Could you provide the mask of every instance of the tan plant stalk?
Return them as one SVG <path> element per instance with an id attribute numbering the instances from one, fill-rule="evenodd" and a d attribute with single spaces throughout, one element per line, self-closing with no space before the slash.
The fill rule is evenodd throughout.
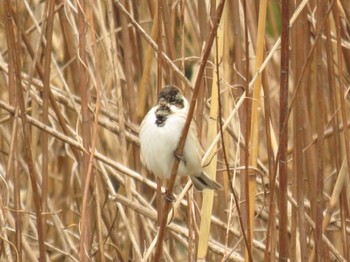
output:
<path id="1" fill-rule="evenodd" d="M 259 120 L 261 88 L 261 74 L 259 74 L 254 84 L 251 105 L 251 132 L 249 141 L 250 149 L 249 166 L 256 168 L 257 164 L 258 153 L 259 143 L 259 130 L 260 124 Z M 262 63 L 264 58 L 265 40 L 266 16 L 267 8 L 267 0 L 262 0 L 264 1 L 260 1 L 259 10 L 259 16 L 257 36 L 256 47 L 256 51 L 255 70 L 258 71 Z M 250 221 L 248 221 L 250 229 L 249 245 L 252 246 L 253 235 L 254 227 L 254 212 L 255 206 L 256 184 L 256 173 L 247 173 L 248 177 L 249 191 L 249 215 Z"/>
<path id="2" fill-rule="evenodd" d="M 48 114 L 49 102 L 49 95 L 51 70 L 51 62 L 52 42 L 53 26 L 55 1 L 53 0 L 48 1 L 45 9 L 47 10 L 46 36 L 46 45 L 44 54 L 45 58 L 44 65 L 45 70 L 43 82 L 44 87 L 43 98 L 43 108 L 42 121 L 45 125 L 49 124 Z M 48 185 L 48 177 L 49 161 L 48 138 L 48 134 L 44 132 L 41 137 L 42 141 L 42 200 L 41 198 L 42 210 L 43 212 L 47 212 Z M 43 224 L 46 224 L 46 218 L 47 217 L 43 216 Z M 46 230 L 44 230 L 44 239 L 46 239 Z"/>
<path id="3" fill-rule="evenodd" d="M 88 229 L 92 227 L 92 208 L 91 204 L 92 198 L 92 193 L 90 187 L 91 170 L 90 163 L 90 154 L 95 153 L 88 150 L 91 148 L 91 115 L 89 109 L 90 96 L 89 89 L 89 79 L 87 70 L 87 49 L 86 40 L 87 22 L 90 18 L 86 15 L 89 14 L 88 8 L 92 8 L 88 4 L 86 0 L 81 0 L 78 5 L 78 16 L 79 38 L 79 56 L 80 60 L 79 67 L 79 76 L 80 78 L 79 91 L 81 98 L 81 126 L 84 151 L 80 162 L 81 166 L 81 172 L 83 184 L 83 202 L 81 213 L 81 228 L 80 251 L 80 261 L 88 261 L 91 257 L 91 250 L 92 232 Z M 84 203 L 89 203 L 89 207 Z"/>
<path id="4" fill-rule="evenodd" d="M 199 233 L 197 257 L 198 260 L 205 260 L 207 253 L 209 237 L 210 237 L 211 220 L 210 218 L 212 213 L 214 198 L 214 191 L 210 190 L 205 190 L 203 193 L 203 203 L 205 203 L 202 207 L 201 212 L 200 229 Z M 217 132 L 218 106 L 219 108 L 218 95 L 218 87 L 220 79 L 219 72 L 216 72 L 213 77 L 211 92 L 209 121 L 208 124 L 207 141 L 212 141 Z M 221 22 L 221 26 L 219 25 L 217 32 L 215 50 L 216 48 L 216 57 L 215 62 L 217 65 L 222 58 L 223 46 L 223 34 L 222 25 L 224 22 L 222 18 Z M 211 160 L 209 164 L 205 169 L 206 173 L 215 180 L 216 179 L 217 165 L 217 155 L 215 150 L 209 157 Z"/>

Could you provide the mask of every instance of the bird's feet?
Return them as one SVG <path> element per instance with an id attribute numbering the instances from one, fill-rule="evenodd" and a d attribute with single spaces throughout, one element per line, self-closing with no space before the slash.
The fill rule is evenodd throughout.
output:
<path id="1" fill-rule="evenodd" d="M 182 154 L 178 154 L 175 150 L 174 152 L 174 157 L 179 160 L 184 162 L 185 166 L 186 164 L 186 162 Z"/>
<path id="2" fill-rule="evenodd" d="M 176 198 L 175 197 L 172 193 L 170 193 L 167 191 L 166 190 L 163 194 L 163 197 L 169 202 L 175 202 Z"/>

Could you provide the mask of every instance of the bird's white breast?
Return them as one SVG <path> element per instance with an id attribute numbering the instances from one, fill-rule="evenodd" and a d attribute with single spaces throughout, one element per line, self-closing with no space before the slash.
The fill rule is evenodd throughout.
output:
<path id="1" fill-rule="evenodd" d="M 156 126 L 156 109 L 154 106 L 148 113 L 141 124 L 140 135 L 141 152 L 143 161 L 147 168 L 160 178 L 170 178 L 172 168 L 174 160 L 174 153 L 178 145 L 187 115 L 187 110 L 179 110 L 167 116 L 164 126 Z M 201 173 L 201 157 L 200 146 L 197 139 L 197 135 L 194 123 L 192 123 L 187 138 L 184 149 L 183 158 L 185 162 L 181 161 L 178 171 L 178 176 L 189 175 L 195 175 Z"/>

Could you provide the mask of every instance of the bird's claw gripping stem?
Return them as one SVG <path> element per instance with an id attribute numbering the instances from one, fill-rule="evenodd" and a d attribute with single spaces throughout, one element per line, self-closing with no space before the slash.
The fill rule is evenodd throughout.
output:
<path id="1" fill-rule="evenodd" d="M 169 202 L 175 202 L 176 199 L 174 195 L 169 193 L 170 192 L 166 191 L 163 193 L 163 197 Z"/>
<path id="2" fill-rule="evenodd" d="M 183 155 L 182 154 L 178 154 L 175 150 L 174 155 L 174 157 L 179 160 L 184 162 L 186 165 L 186 162 Z"/>

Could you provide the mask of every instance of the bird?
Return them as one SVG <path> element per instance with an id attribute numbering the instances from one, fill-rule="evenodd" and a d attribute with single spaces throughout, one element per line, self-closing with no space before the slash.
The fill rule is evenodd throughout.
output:
<path id="1" fill-rule="evenodd" d="M 195 123 L 192 119 L 184 147 L 182 156 L 176 156 L 175 152 L 178 146 L 187 117 L 189 108 L 189 103 L 182 93 L 179 88 L 173 85 L 169 85 L 162 88 L 159 93 L 157 104 L 150 109 L 141 122 L 139 135 L 140 143 L 141 158 L 146 168 L 156 176 L 162 179 L 170 179 L 173 164 L 176 157 L 180 159 L 179 167 L 177 172 L 177 176 L 184 176 L 188 175 L 191 179 L 194 186 L 198 191 L 203 191 L 204 189 L 221 190 L 222 186 L 207 175 L 204 171 L 201 165 L 202 155 L 202 148 L 197 135 L 197 128 Z"/>

